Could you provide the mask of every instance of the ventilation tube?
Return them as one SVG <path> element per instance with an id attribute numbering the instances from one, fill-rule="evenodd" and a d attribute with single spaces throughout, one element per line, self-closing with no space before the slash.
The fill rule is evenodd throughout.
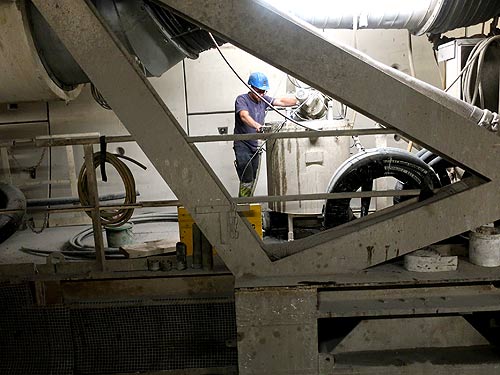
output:
<path id="1" fill-rule="evenodd" d="M 90 80 L 34 5 L 30 0 L 0 1 L 0 46 L 2 46 L 0 56 L 0 88 L 0 103 L 13 103 L 58 100 L 71 101 L 79 95 L 83 84 L 90 82 Z M 147 77 L 158 77 L 186 57 L 196 59 L 201 52 L 213 47 L 213 43 L 208 33 L 193 24 L 178 17 L 150 0 L 91 0 L 96 9 L 132 57 L 136 59 Z M 222 44 L 223 40 L 217 39 L 218 45 Z"/>
<path id="2" fill-rule="evenodd" d="M 135 0 L 91 0 L 99 13 L 106 21 L 108 25 L 130 54 L 138 59 L 148 77 L 158 77 L 186 57 L 196 59 L 200 53 L 213 47 L 209 34 L 193 24 L 177 16 L 153 2 L 148 0 L 139 1 Z M 27 12 L 30 22 L 33 40 L 42 63 L 54 82 L 62 89 L 70 89 L 82 83 L 88 83 L 89 79 L 33 4 L 28 1 L 27 6 Z M 217 39 L 218 44 L 223 44 L 223 40 Z"/>
<path id="3" fill-rule="evenodd" d="M 351 29 L 355 28 L 378 29 L 407 29 L 414 34 L 419 35 L 426 33 L 438 34 L 458 28 L 474 25 L 488 20 L 500 14 L 500 2 L 496 0 L 344 0 L 340 1 L 322 0 L 296 1 L 284 0 L 268 0 L 272 5 L 292 13 L 307 22 L 319 28 L 328 29 Z"/>

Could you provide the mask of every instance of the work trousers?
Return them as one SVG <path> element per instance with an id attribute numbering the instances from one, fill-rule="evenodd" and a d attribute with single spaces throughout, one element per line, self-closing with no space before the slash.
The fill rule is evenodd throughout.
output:
<path id="1" fill-rule="evenodd" d="M 234 144 L 234 149 L 236 161 L 235 163 L 236 169 L 240 182 L 240 189 L 239 196 L 250 196 L 253 186 L 253 184 L 256 179 L 259 166 L 260 156 L 258 152 L 254 151 L 247 145 L 242 143 Z"/>

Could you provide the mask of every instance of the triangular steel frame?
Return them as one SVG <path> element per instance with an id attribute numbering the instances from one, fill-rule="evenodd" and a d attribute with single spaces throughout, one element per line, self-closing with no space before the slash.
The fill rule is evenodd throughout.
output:
<path id="1" fill-rule="evenodd" d="M 250 280 L 256 277 L 287 277 L 291 284 L 304 279 L 311 280 L 338 273 L 355 272 L 500 218 L 500 205 L 496 204 L 500 185 L 500 171 L 498 167 L 499 137 L 476 124 L 485 113 L 429 86 L 391 69 L 349 48 L 332 43 L 294 19 L 286 18 L 258 1 L 244 0 L 210 0 L 201 2 L 192 0 L 158 0 L 173 10 L 255 56 L 292 75 L 386 126 L 398 129 L 403 135 L 475 172 L 479 176 L 442 189 L 437 195 L 422 202 L 399 205 L 338 228 L 275 248 L 266 248 L 245 220 L 240 217 L 233 200 L 194 146 L 190 145 L 182 128 L 145 78 L 140 69 L 111 33 L 88 0 L 32 0 L 76 60 L 103 95 L 181 202 L 187 207 L 206 236 L 217 248 L 222 259 L 237 278 Z M 294 254 L 272 263 L 265 251 Z"/>

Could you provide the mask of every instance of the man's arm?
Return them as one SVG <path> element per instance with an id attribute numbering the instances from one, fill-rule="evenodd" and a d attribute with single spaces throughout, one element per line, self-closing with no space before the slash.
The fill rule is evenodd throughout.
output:
<path id="1" fill-rule="evenodd" d="M 293 106 L 297 104 L 297 100 L 295 98 L 289 97 L 283 97 L 281 98 L 275 98 L 272 103 L 275 106 L 284 107 L 288 107 Z"/>
<path id="2" fill-rule="evenodd" d="M 244 124 L 251 127 L 256 129 L 259 132 L 262 126 L 262 125 L 257 122 L 250 116 L 249 112 L 245 110 L 241 110 L 239 113 L 239 115 Z"/>

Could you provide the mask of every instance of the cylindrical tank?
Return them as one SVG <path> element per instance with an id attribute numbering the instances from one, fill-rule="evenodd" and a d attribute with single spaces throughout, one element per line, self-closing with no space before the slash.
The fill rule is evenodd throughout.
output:
<path id="1" fill-rule="evenodd" d="M 280 139 L 268 142 L 267 147 L 268 195 L 277 196 L 302 194 L 325 193 L 330 177 L 335 171 L 349 156 L 350 137 L 340 137 L 296 138 Z M 316 201 L 296 201 L 271 203 L 270 208 L 274 211 L 291 214 L 321 214 L 324 200 Z M 347 120 L 316 120 L 307 122 L 307 127 L 319 130 L 343 130 L 349 127 Z M 281 131 L 285 132 L 292 131 L 304 131 L 300 126 L 288 122 Z"/>
<path id="2" fill-rule="evenodd" d="M 47 101 L 58 99 L 68 101 L 74 99 L 79 93 L 83 84 L 90 82 L 87 76 L 33 4 L 27 0 L 0 0 L 0 103 L 13 103 L 31 101 Z M 213 47 L 213 41 L 207 32 L 172 13 L 156 3 L 144 0 L 93 0 L 94 5 L 107 24 L 128 51 L 141 65 L 147 77 L 158 77 L 186 57 L 194 59 L 202 52 Z M 224 41 L 216 37 L 217 43 L 221 45 Z"/>
<path id="3" fill-rule="evenodd" d="M 70 100 L 76 97 L 82 89 L 80 85 L 67 90 L 61 89 L 48 74 L 36 50 L 30 28 L 25 0 L 19 1 L 0 1 L 0 77 L 0 103 L 12 103 L 28 101 L 45 101 L 57 99 Z"/>

